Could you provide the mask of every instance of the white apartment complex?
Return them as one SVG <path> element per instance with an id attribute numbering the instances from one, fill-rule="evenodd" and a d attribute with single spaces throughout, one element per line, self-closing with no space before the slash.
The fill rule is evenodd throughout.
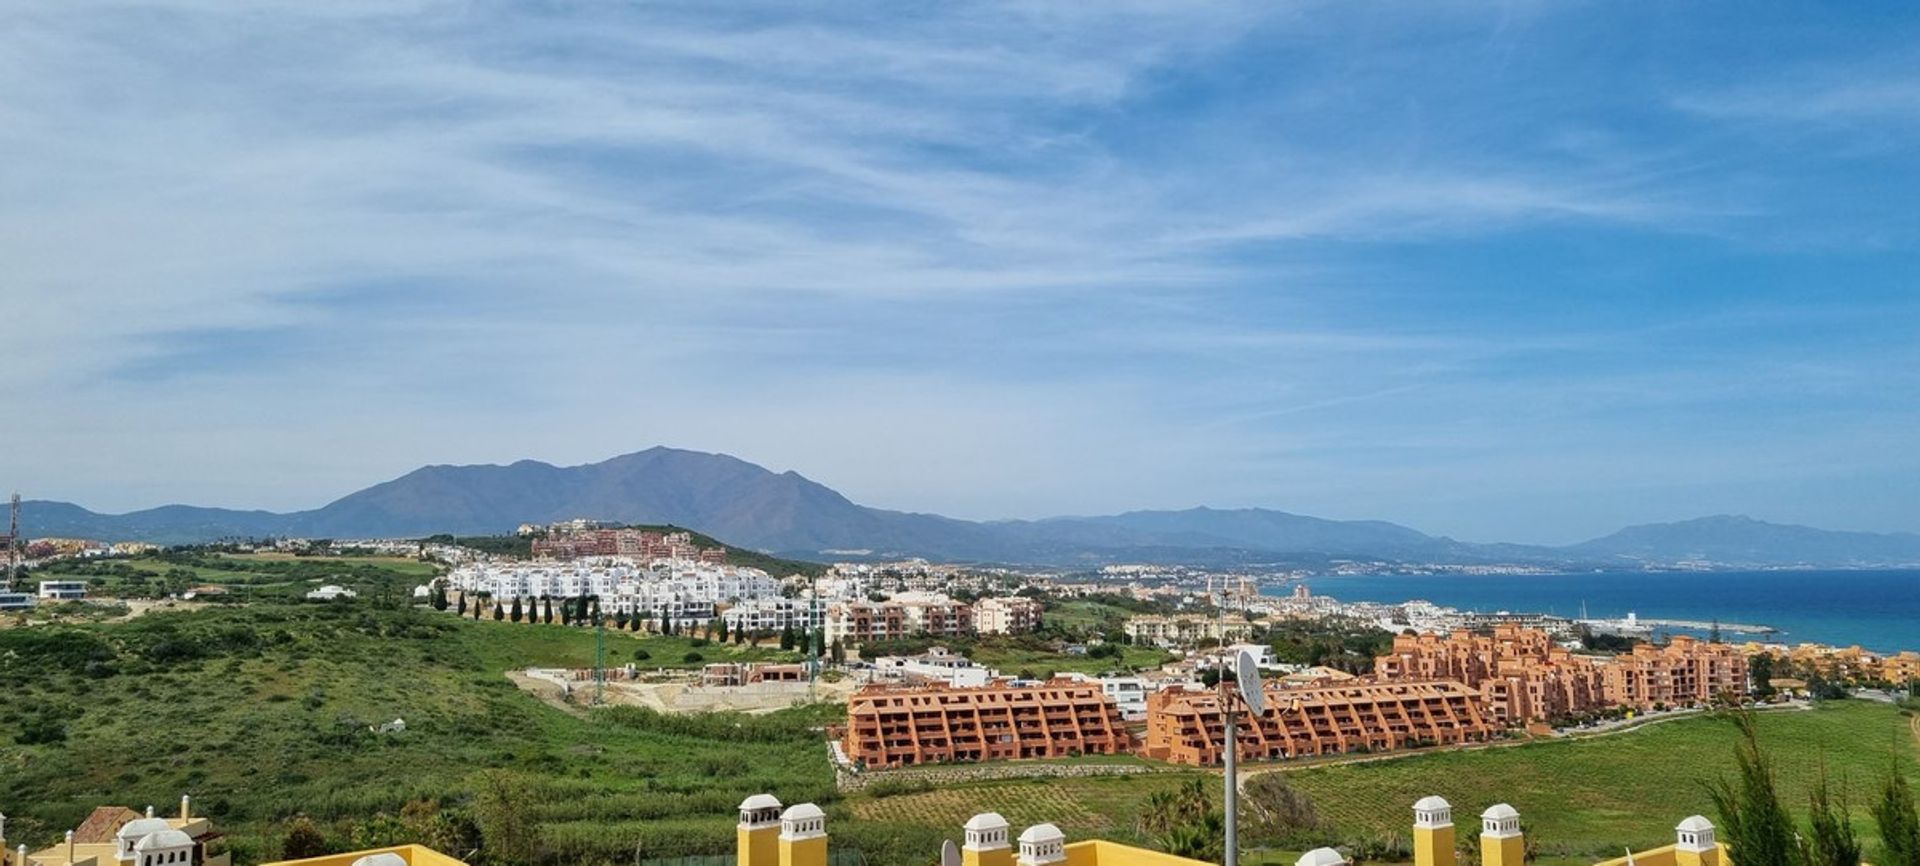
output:
<path id="1" fill-rule="evenodd" d="M 497 601 L 577 598 L 584 595 L 596 597 L 604 614 L 641 614 L 682 625 L 697 625 L 713 620 L 720 605 L 780 598 L 780 583 L 761 570 L 681 559 L 657 561 L 643 565 L 631 559 L 610 557 L 591 560 L 528 563 L 510 562 L 486 562 L 464 565 L 448 574 L 449 585 L 464 592 L 487 593 Z"/>

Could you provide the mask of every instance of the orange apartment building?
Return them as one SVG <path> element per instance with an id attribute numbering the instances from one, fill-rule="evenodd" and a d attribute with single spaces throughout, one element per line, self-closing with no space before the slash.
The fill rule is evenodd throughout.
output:
<path id="1" fill-rule="evenodd" d="M 1486 714 L 1497 723 L 1510 726 L 1557 719 L 1617 706 L 1647 709 L 1656 705 L 1681 706 L 1707 702 L 1722 694 L 1743 695 L 1747 693 L 1747 656 L 1738 648 L 1676 636 L 1667 646 L 1637 645 L 1631 654 L 1612 657 L 1577 655 L 1556 644 L 1545 631 L 1504 624 L 1486 636 L 1460 630 L 1446 636 L 1427 634 L 1396 636 L 1391 652 L 1376 659 L 1375 678 L 1389 683 L 1450 679 L 1479 691 Z"/>
<path id="2" fill-rule="evenodd" d="M 866 768 L 894 768 L 928 763 L 1064 757 L 1082 754 L 1119 754 L 1133 752 L 1133 738 L 1124 726 L 1119 709 L 1097 683 L 1055 679 L 1044 684 L 1017 686 L 1005 680 L 979 687 L 957 688 L 939 686 L 907 688 L 870 685 L 850 696 L 843 745 L 849 761 Z"/>
<path id="3" fill-rule="evenodd" d="M 827 608 L 823 625 L 826 641 L 856 645 L 874 641 L 895 640 L 915 636 L 940 637 L 957 637 L 972 633 L 974 626 L 971 606 L 943 598 L 908 598 L 884 602 L 837 602 Z"/>
<path id="4" fill-rule="evenodd" d="M 1257 719 L 1249 717 L 1237 693 L 1229 698 L 1240 712 L 1235 731 L 1239 757 L 1252 760 L 1289 758 L 1347 752 L 1359 749 L 1388 750 L 1423 744 L 1454 744 L 1487 740 L 1498 730 L 1483 717 L 1477 693 L 1455 682 L 1430 682 L 1355 683 L 1307 688 L 1267 688 L 1267 711 Z M 1148 696 L 1146 757 L 1204 767 L 1222 761 L 1226 739 L 1218 691 L 1168 688 Z"/>
<path id="5" fill-rule="evenodd" d="M 1636 645 L 1632 653 L 1602 661 L 1606 679 L 1606 699 L 1613 704 L 1644 708 L 1659 704 L 1667 706 L 1686 706 L 1708 703 L 1724 695 L 1744 698 L 1748 691 L 1748 658 L 1738 647 L 1705 642 L 1677 635 L 1666 646 Z"/>

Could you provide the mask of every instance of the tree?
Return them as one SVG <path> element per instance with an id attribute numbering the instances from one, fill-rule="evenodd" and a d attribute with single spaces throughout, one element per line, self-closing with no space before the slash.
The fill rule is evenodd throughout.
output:
<path id="1" fill-rule="evenodd" d="M 518 623 L 522 621 L 523 617 L 523 611 L 520 597 L 516 596 L 513 601 L 509 617 L 512 622 Z"/>
<path id="2" fill-rule="evenodd" d="M 444 611 L 448 609 L 450 605 L 446 591 L 444 587 L 436 584 L 432 590 L 431 599 L 431 604 L 436 611 Z"/>
<path id="3" fill-rule="evenodd" d="M 1860 866 L 1862 852 L 1860 844 L 1852 827 L 1850 814 L 1843 795 L 1835 796 L 1830 788 L 1824 765 L 1821 774 L 1810 796 L 1810 813 L 1811 833 L 1805 844 L 1803 857 L 1807 866 Z"/>
<path id="4" fill-rule="evenodd" d="M 493 606 L 493 619 L 496 621 L 502 621 L 504 618 L 504 614 L 500 605 L 496 602 Z"/>
<path id="5" fill-rule="evenodd" d="M 812 649 L 810 653 L 811 657 L 817 658 L 826 654 L 826 644 L 824 630 L 815 628 L 812 632 Z"/>
<path id="6" fill-rule="evenodd" d="M 596 596 L 590 599 L 591 606 L 588 618 L 588 625 L 596 625 L 602 622 L 601 610 L 598 597 Z"/>
<path id="7" fill-rule="evenodd" d="M 729 635 L 727 623 L 723 618 L 717 618 L 713 621 L 713 626 L 719 642 L 724 643 L 728 641 Z"/>
<path id="8" fill-rule="evenodd" d="M 473 809 L 481 833 L 483 850 L 487 853 L 487 862 L 517 866 L 535 862 L 539 846 L 539 827 L 529 809 L 533 799 L 530 788 L 521 777 L 499 770 L 489 770 L 477 776 Z"/>
<path id="9" fill-rule="evenodd" d="M 468 613 L 468 606 L 465 593 L 463 592 L 459 600 L 456 615 L 463 617 Z"/>
<path id="10" fill-rule="evenodd" d="M 1719 815 L 1725 843 L 1740 853 L 1740 866 L 1796 866 L 1797 844 L 1792 820 L 1780 802 L 1773 767 L 1759 744 L 1755 720 L 1751 713 L 1742 712 L 1732 716 L 1740 735 L 1735 749 L 1737 779 L 1724 778 L 1708 783 L 1707 789 Z"/>
<path id="11" fill-rule="evenodd" d="M 780 638 L 780 649 L 784 651 L 790 651 L 794 649 L 795 643 L 795 634 L 790 624 L 783 628 Z"/>
<path id="12" fill-rule="evenodd" d="M 1176 789 L 1156 792 L 1149 796 L 1139 819 L 1140 832 L 1168 853 L 1202 860 L 1219 861 L 1223 852 L 1224 825 L 1220 813 L 1213 809 L 1206 782 L 1196 778 Z"/>
<path id="13" fill-rule="evenodd" d="M 333 852 L 316 824 L 304 814 L 295 817 L 287 826 L 287 831 L 282 843 L 282 857 L 293 860 L 324 856 Z"/>
<path id="14" fill-rule="evenodd" d="M 543 604 L 542 621 L 546 624 L 552 624 L 554 621 L 554 612 L 553 610 L 551 596 L 543 596 L 542 600 Z"/>
<path id="15" fill-rule="evenodd" d="M 1897 762 L 1892 766 L 1880 792 L 1880 796 L 1871 809 L 1881 840 L 1881 852 L 1875 862 L 1883 866 L 1920 866 L 1920 812 L 1916 811 L 1915 799 Z"/>
<path id="16" fill-rule="evenodd" d="M 1762 699 L 1770 698 L 1777 692 L 1771 684 L 1775 660 L 1771 653 L 1761 653 L 1752 657 L 1749 662 L 1749 674 L 1752 692 L 1755 697 Z"/>
<path id="17" fill-rule="evenodd" d="M 845 664 L 846 658 L 845 648 L 842 640 L 836 638 L 831 645 L 829 654 L 831 663 L 835 666 L 841 666 Z"/>

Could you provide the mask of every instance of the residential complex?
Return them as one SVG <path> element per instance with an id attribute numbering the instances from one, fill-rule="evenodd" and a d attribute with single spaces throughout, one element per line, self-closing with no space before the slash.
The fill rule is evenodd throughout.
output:
<path id="1" fill-rule="evenodd" d="M 1909 650 L 1893 654 L 1875 653 L 1859 646 L 1839 647 L 1810 643 L 1794 645 L 1749 642 L 1740 647 L 1742 653 L 1750 657 L 1762 654 L 1771 655 L 1776 661 L 1775 676 L 1817 674 L 1828 679 L 1844 682 L 1884 682 L 1900 686 L 1920 679 L 1920 652 Z"/>
<path id="2" fill-rule="evenodd" d="M 1242 617 L 1219 617 L 1201 614 L 1181 614 L 1177 615 L 1146 615 L 1131 617 L 1123 625 L 1124 634 L 1134 643 L 1170 647 L 1194 647 L 1206 641 L 1221 644 L 1250 640 L 1253 633 L 1253 623 Z"/>
<path id="3" fill-rule="evenodd" d="M 1039 628 L 1042 622 L 1043 604 L 1035 599 L 1016 596 L 982 598 L 973 605 L 974 622 L 977 632 L 985 635 L 1000 634 L 1013 635 L 1029 633 Z"/>
<path id="4" fill-rule="evenodd" d="M 1356 683 L 1306 688 L 1266 688 L 1267 710 L 1257 718 L 1250 716 L 1236 693 L 1229 698 L 1238 714 L 1237 728 L 1238 756 L 1247 759 L 1280 759 L 1365 750 L 1388 750 L 1422 744 L 1454 744 L 1486 740 L 1498 731 L 1481 714 L 1476 692 L 1457 683 L 1455 682 Z M 1219 763 L 1224 755 L 1226 738 L 1220 691 L 1175 687 L 1147 696 L 1147 735 L 1143 754 L 1154 759 L 1203 766 Z"/>
<path id="5" fill-rule="evenodd" d="M 889 768 L 937 762 L 1064 757 L 1082 754 L 1119 754 L 1132 751 L 1133 745 L 1117 707 L 1097 683 L 1057 680 L 1031 685 L 1000 681 L 974 688 L 928 687 L 904 689 L 871 684 L 850 696 L 848 703 L 848 720 L 842 743 L 848 760 L 864 768 Z"/>
<path id="6" fill-rule="evenodd" d="M 1631 653 L 1615 656 L 1578 655 L 1559 645 L 1544 631 L 1506 624 L 1485 636 L 1461 630 L 1448 635 L 1404 634 L 1396 637 L 1391 651 L 1375 660 L 1375 678 L 1391 682 L 1454 680 L 1478 691 L 1487 714 L 1500 725 L 1514 725 L 1557 720 L 1588 712 L 1617 707 L 1691 706 L 1710 702 L 1722 696 L 1743 697 L 1747 692 L 1747 655 L 1739 648 L 1677 636 L 1667 645 L 1636 644 Z"/>
<path id="7" fill-rule="evenodd" d="M 521 599 L 597 597 L 601 610 L 608 615 L 619 613 L 646 615 L 663 622 L 670 619 L 678 625 L 701 625 L 715 618 L 721 604 L 780 598 L 781 584 L 761 570 L 681 559 L 643 562 L 621 556 L 596 560 L 561 563 L 478 562 L 457 567 L 445 578 L 452 587 L 466 593 L 486 593 L 497 602 Z"/>
<path id="8" fill-rule="evenodd" d="M 563 524 L 556 528 L 550 528 L 548 536 L 532 540 L 531 553 L 538 558 L 571 559 L 600 556 L 625 556 L 648 562 L 663 560 L 686 560 L 722 564 L 727 560 L 725 547 L 701 548 L 695 544 L 689 532 L 664 532 L 622 528 L 574 527 Z"/>
<path id="9" fill-rule="evenodd" d="M 824 623 L 825 637 L 829 643 L 837 641 L 850 646 L 876 641 L 895 640 L 915 636 L 938 637 L 958 637 L 973 633 L 973 614 L 970 606 L 936 594 L 914 592 L 901 594 L 883 602 L 859 601 L 838 601 L 828 606 Z"/>

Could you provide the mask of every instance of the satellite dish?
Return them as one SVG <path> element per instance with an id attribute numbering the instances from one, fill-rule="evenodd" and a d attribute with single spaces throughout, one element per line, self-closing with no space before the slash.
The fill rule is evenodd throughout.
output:
<path id="1" fill-rule="evenodd" d="M 1256 661 L 1250 652 L 1241 649 L 1236 655 L 1236 681 L 1240 694 L 1252 715 L 1257 716 L 1263 715 L 1266 708 L 1264 691 Z"/>
<path id="2" fill-rule="evenodd" d="M 961 866 L 962 862 L 961 855 L 958 848 L 952 840 L 948 839 L 943 842 L 940 858 L 940 866 Z"/>

